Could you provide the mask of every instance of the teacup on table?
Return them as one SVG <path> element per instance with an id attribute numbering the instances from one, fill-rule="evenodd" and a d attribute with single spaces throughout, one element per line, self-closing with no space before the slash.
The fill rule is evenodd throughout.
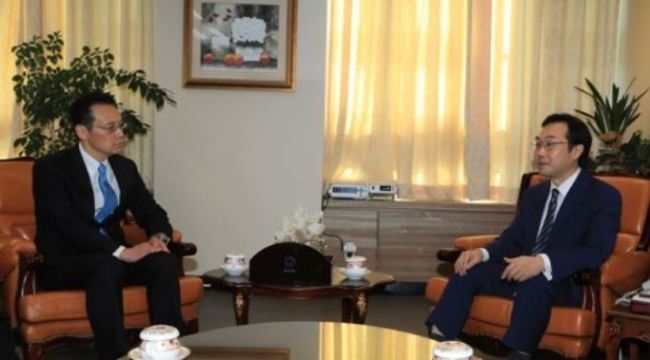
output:
<path id="1" fill-rule="evenodd" d="M 347 278 L 351 280 L 358 280 L 362 279 L 364 275 L 366 275 L 369 271 L 366 264 L 366 258 L 362 256 L 353 256 L 346 259 L 346 267 L 344 271 Z"/>
<path id="2" fill-rule="evenodd" d="M 224 260 L 224 265 L 233 266 L 245 266 L 246 264 L 245 255 L 241 254 L 226 254 Z"/>
<path id="3" fill-rule="evenodd" d="M 473 349 L 468 345 L 462 342 L 458 341 L 445 341 L 441 342 L 438 342 L 433 350 L 433 360 L 468 360 L 472 359 L 473 353 Z"/>
<path id="4" fill-rule="evenodd" d="M 178 339 L 179 335 L 179 331 L 175 327 L 167 325 L 154 325 L 143 329 L 140 333 L 140 338 L 142 341 L 139 347 L 131 352 L 137 352 L 139 356 L 134 356 L 130 353 L 131 358 L 138 358 L 145 360 L 174 360 L 181 359 L 189 355 L 189 349 L 182 347 Z"/>
<path id="5" fill-rule="evenodd" d="M 225 270 L 228 275 L 233 276 L 239 276 L 248 268 L 244 254 L 227 254 L 224 259 L 224 262 L 221 267 Z"/>

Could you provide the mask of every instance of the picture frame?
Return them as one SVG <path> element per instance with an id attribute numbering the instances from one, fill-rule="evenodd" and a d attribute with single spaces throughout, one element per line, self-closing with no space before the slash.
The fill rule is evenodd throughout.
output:
<path id="1" fill-rule="evenodd" d="M 218 87 L 276 89 L 292 90 L 294 86 L 294 74 L 296 26 L 296 0 L 185 0 L 184 7 L 183 87 Z"/>

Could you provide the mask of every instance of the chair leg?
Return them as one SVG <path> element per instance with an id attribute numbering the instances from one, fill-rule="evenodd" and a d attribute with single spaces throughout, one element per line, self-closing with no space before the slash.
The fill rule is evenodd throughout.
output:
<path id="1" fill-rule="evenodd" d="M 23 359 L 26 360 L 38 360 L 43 358 L 44 356 L 44 348 L 42 345 L 38 344 L 27 344 L 22 348 L 24 349 L 23 354 Z"/>

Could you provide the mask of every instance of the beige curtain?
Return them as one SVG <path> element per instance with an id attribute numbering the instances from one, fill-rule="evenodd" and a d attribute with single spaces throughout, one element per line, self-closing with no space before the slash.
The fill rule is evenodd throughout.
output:
<path id="1" fill-rule="evenodd" d="M 622 60 L 625 65 L 620 67 L 624 75 L 624 79 L 620 84 L 626 84 L 635 79 L 631 92 L 638 95 L 650 86 L 650 49 L 648 42 L 650 35 L 650 1 L 644 0 L 621 0 L 623 4 L 622 8 L 623 10 L 622 14 L 625 18 L 625 28 L 621 31 L 624 42 L 620 53 Z M 650 136 L 650 98 L 647 94 L 641 102 L 639 110 L 642 115 L 627 131 L 626 136 L 630 136 L 633 132 L 638 130 L 642 131 L 645 136 Z"/>
<path id="2" fill-rule="evenodd" d="M 532 170 L 532 150 L 530 143 L 536 134 L 544 117 L 555 112 L 573 113 L 576 108 L 591 110 L 591 104 L 587 96 L 580 96 L 575 86 L 586 87 L 584 78 L 588 78 L 606 93 L 613 81 L 617 81 L 615 72 L 620 66 L 617 56 L 620 39 L 619 27 L 621 2 L 616 0 L 494 0 L 492 12 L 492 49 L 490 123 L 490 173 L 491 199 L 513 201 L 522 173 Z"/>
<path id="3" fill-rule="evenodd" d="M 335 182 L 377 182 L 398 184 L 401 197 L 415 199 L 458 199 L 464 197 L 465 82 L 467 65 L 468 1 L 444 0 L 397 1 L 383 0 L 363 1 L 331 0 L 329 10 L 328 68 L 327 85 L 324 169 L 325 185 Z"/>
<path id="4" fill-rule="evenodd" d="M 575 90 L 587 77 L 602 89 L 609 89 L 621 65 L 619 60 L 621 31 L 626 26 L 620 10 L 627 0 L 525 0 L 411 1 L 331 0 L 330 5 L 327 100 L 325 139 L 324 181 L 326 186 L 334 182 L 380 182 L 397 183 L 402 198 L 432 200 L 450 199 L 514 201 L 521 174 L 532 169 L 532 153 L 530 145 L 544 117 L 553 112 L 574 112 L 575 108 L 590 109 L 590 101 Z"/>
<path id="5" fill-rule="evenodd" d="M 40 0 L 5 0 L 0 3 L 0 20 L 5 31 L 0 32 L 0 78 L 5 79 L 0 82 L 0 158 L 12 157 L 16 155 L 11 144 L 21 128 L 20 110 L 15 103 L 10 79 L 16 72 L 13 56 L 9 49 L 15 44 L 30 39 L 35 35 L 43 35 L 55 31 L 61 31 L 65 43 L 63 64 L 68 64 L 73 57 L 81 53 L 82 46 L 109 48 L 115 56 L 114 67 L 130 70 L 142 69 L 152 76 L 154 71 L 153 64 L 153 0 Z M 153 168 L 153 156 L 152 135 L 135 139 L 126 149 L 126 155 L 136 161 L 147 184 L 152 187 Z M 150 106 L 146 106 L 137 98 L 122 90 L 110 89 L 124 105 L 133 109 L 141 115 L 144 122 L 152 124 L 155 110 Z"/>
<path id="6" fill-rule="evenodd" d="M 0 159 L 10 157 L 12 153 L 12 140 L 15 134 L 19 131 L 18 124 L 17 112 L 11 79 L 15 73 L 14 59 L 10 50 L 20 37 L 20 23 L 22 2 L 15 0 L 5 0 L 0 3 L 0 24 L 3 24 L 3 31 L 0 32 Z"/>

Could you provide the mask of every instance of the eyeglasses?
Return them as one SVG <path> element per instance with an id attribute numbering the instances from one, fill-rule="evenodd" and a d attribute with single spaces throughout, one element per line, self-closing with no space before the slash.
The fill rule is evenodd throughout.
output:
<path id="1" fill-rule="evenodd" d="M 93 125 L 93 127 L 97 127 L 102 129 L 106 131 L 111 134 L 115 133 L 119 130 L 125 131 L 127 127 L 127 124 L 123 122 L 119 122 L 121 123 L 112 123 L 108 125 Z"/>
<path id="2" fill-rule="evenodd" d="M 532 142 L 532 146 L 533 146 L 535 150 L 539 150 L 542 148 L 546 151 L 552 151 L 556 146 L 556 145 L 568 143 L 570 142 L 566 141 L 542 141 L 536 140 Z"/>

